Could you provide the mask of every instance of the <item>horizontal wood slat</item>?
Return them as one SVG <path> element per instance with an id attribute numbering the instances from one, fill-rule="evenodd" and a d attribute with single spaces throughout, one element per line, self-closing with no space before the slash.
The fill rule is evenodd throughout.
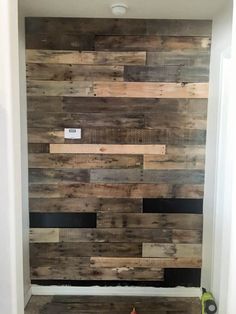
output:
<path id="1" fill-rule="evenodd" d="M 75 51 L 51 50 L 46 50 L 26 49 L 26 58 L 28 63 L 45 63 L 52 64 L 50 63 L 59 64 L 69 64 L 92 65 L 145 65 L 146 59 L 146 52 L 112 52 L 108 54 L 105 52 L 84 51 L 82 52 Z"/>
<path id="2" fill-rule="evenodd" d="M 194 257 L 182 258 L 132 258 L 100 257 L 91 257 L 90 263 L 92 267 L 102 268 L 111 267 L 136 267 L 151 268 L 155 267 L 162 268 L 201 268 L 202 263 L 201 258 Z"/>
<path id="3" fill-rule="evenodd" d="M 50 153 L 63 153 L 68 154 L 72 153 L 99 154 L 128 154 L 132 155 L 145 154 L 157 154 L 164 155 L 165 153 L 165 149 L 166 149 L 165 145 L 105 145 L 73 144 L 50 144 Z"/>
<path id="4" fill-rule="evenodd" d="M 174 83 L 134 82 L 102 82 L 96 81 L 92 82 L 86 81 L 54 81 L 32 80 L 28 80 L 27 85 L 27 92 L 29 96 L 62 96 L 79 97 L 83 96 L 104 97 L 121 97 L 140 98 L 144 97 L 149 98 L 208 98 L 208 83 Z"/>
<path id="5" fill-rule="evenodd" d="M 196 259 L 197 257 L 200 261 L 202 254 L 202 248 L 201 244 L 176 244 L 148 243 L 143 243 L 142 246 L 142 257 L 149 258 L 172 258 L 191 258 Z"/>

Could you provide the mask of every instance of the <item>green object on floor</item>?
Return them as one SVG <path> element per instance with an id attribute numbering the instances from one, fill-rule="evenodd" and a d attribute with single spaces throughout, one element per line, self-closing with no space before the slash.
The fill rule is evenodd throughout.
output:
<path id="1" fill-rule="evenodd" d="M 202 314 L 214 314 L 217 312 L 217 308 L 213 295 L 209 292 L 205 290 L 207 289 L 203 289 L 203 292 L 201 300 L 202 304 Z"/>

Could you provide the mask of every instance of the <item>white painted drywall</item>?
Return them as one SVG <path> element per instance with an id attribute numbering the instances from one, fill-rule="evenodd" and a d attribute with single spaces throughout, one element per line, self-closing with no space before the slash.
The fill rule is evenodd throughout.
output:
<path id="1" fill-rule="evenodd" d="M 206 160 L 205 194 L 204 205 L 204 219 L 203 252 L 202 286 L 212 290 L 220 307 L 224 308 L 222 298 L 222 291 L 224 288 L 224 274 L 227 278 L 226 272 L 222 274 L 222 267 L 226 267 L 227 261 L 226 252 L 227 238 L 224 233 L 228 231 L 226 223 L 228 218 L 226 205 L 224 195 L 225 190 L 226 162 L 227 162 L 225 149 L 227 132 L 227 95 L 225 82 L 228 76 L 227 71 L 227 59 L 230 55 L 231 40 L 232 32 L 232 11 L 233 13 L 232 3 L 230 3 L 213 19 L 213 29 L 210 74 L 210 84 L 208 114 Z M 220 310 L 219 313 L 225 314 L 225 312 Z"/>
<path id="2" fill-rule="evenodd" d="M 19 76 L 18 35 L 18 0 L 0 0 L 0 179 L 0 240 L 0 309 L 0 314 L 23 314 L 24 310 L 23 275 L 22 227 L 21 171 L 21 149 L 20 145 L 21 141 L 20 127 Z"/>

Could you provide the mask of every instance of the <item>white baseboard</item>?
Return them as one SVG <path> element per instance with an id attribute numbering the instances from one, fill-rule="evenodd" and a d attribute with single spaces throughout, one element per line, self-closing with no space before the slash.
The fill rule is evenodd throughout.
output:
<path id="1" fill-rule="evenodd" d="M 46 286 L 32 285 L 32 295 L 72 295 L 87 296 L 91 295 L 102 296 L 145 296 L 168 297 L 201 297 L 201 288 L 187 288 L 183 287 L 169 288 L 164 288 L 142 287 L 101 287 L 97 286 L 85 287 L 60 286 Z"/>

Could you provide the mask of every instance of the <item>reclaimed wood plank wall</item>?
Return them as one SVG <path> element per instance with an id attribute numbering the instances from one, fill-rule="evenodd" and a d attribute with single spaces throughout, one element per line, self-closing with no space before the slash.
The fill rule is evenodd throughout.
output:
<path id="1" fill-rule="evenodd" d="M 180 20 L 91 19 L 68 18 L 26 18 L 27 91 L 28 101 L 29 180 L 31 275 L 32 281 L 39 283 L 56 282 L 112 284 L 129 283 L 138 285 L 149 284 L 158 286 L 199 285 L 201 262 L 202 224 L 202 203 L 204 187 L 204 170 L 211 29 L 211 21 Z M 64 128 L 82 128 L 82 138 L 78 140 L 64 140 Z"/>

